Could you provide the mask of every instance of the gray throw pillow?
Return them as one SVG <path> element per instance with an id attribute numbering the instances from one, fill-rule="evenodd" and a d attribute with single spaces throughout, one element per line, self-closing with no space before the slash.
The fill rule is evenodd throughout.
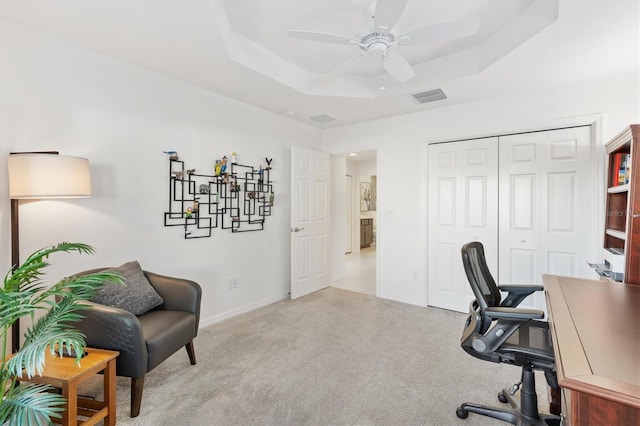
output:
<path id="1" fill-rule="evenodd" d="M 109 271 L 118 273 L 122 276 L 125 286 L 108 282 L 97 290 L 92 300 L 93 302 L 126 310 L 135 315 L 140 315 L 162 304 L 163 300 L 145 276 L 138 262 L 134 261 L 123 264 L 117 268 L 110 268 Z"/>

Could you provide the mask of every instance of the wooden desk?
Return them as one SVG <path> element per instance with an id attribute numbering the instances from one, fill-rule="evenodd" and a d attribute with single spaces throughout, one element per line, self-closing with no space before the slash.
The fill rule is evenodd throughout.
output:
<path id="1" fill-rule="evenodd" d="M 35 376 L 27 380 L 25 375 L 19 380 L 51 385 L 62 389 L 62 395 L 67 401 L 62 420 L 62 425 L 94 425 L 104 418 L 104 425 L 114 426 L 116 422 L 116 394 L 115 387 L 116 377 L 115 373 L 116 367 L 115 361 L 119 352 L 98 349 L 86 348 L 88 355 L 82 358 L 79 367 L 75 363 L 75 358 L 52 356 L 48 350 L 45 357 L 45 366 L 42 376 Z M 104 402 L 85 398 L 77 398 L 78 385 L 101 371 L 104 371 Z M 78 415 L 89 418 L 83 422 L 78 422 Z"/>
<path id="2" fill-rule="evenodd" d="M 562 390 L 562 412 L 570 425 L 640 425 L 640 288 L 616 283 L 550 275 L 543 275 L 559 383 Z"/>

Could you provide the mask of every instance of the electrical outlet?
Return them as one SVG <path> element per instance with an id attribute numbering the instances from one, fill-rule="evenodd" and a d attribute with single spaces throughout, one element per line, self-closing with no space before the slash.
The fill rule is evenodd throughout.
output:
<path id="1" fill-rule="evenodd" d="M 228 277 L 227 279 L 228 289 L 231 289 L 238 288 L 240 279 L 236 276 L 232 276 L 234 277 Z"/>
<path id="2" fill-rule="evenodd" d="M 414 280 L 418 280 L 419 278 L 419 272 L 416 270 L 414 270 L 412 274 L 412 279 Z"/>

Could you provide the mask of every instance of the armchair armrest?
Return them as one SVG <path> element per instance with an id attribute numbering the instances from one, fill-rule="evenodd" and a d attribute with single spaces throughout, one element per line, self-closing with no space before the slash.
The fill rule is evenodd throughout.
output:
<path id="1" fill-rule="evenodd" d="M 200 309 L 202 290 L 199 284 L 193 281 L 185 279 L 166 276 L 147 271 L 143 271 L 148 280 L 164 300 L 164 303 L 158 309 L 192 312 L 196 317 L 196 331 L 197 333 L 200 315 Z"/>
<path id="2" fill-rule="evenodd" d="M 544 290 L 544 286 L 535 284 L 528 285 L 507 284 L 505 285 L 499 285 L 498 288 L 499 290 L 508 292 L 507 297 L 501 302 L 500 307 L 515 307 L 519 305 L 524 299 L 535 292 Z"/>
<path id="3" fill-rule="evenodd" d="M 128 311 L 92 302 L 84 301 L 83 305 L 87 308 L 78 311 L 84 318 L 72 325 L 86 336 L 86 344 L 90 347 L 119 351 L 120 353 L 116 361 L 118 374 L 130 377 L 141 377 L 147 372 L 148 353 L 140 323 L 137 317 Z"/>

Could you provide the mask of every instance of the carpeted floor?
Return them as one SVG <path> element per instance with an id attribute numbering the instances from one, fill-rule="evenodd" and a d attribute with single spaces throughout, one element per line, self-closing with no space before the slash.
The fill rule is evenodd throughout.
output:
<path id="1" fill-rule="evenodd" d="M 129 379 L 119 378 L 117 385 L 118 410 L 117 419 L 120 425 L 465 425 L 489 425 L 503 423 L 472 414 L 467 420 L 458 420 L 454 411 L 462 402 L 469 401 L 499 406 L 496 396 L 499 390 L 512 384 L 519 378 L 520 370 L 516 367 L 483 362 L 468 355 L 458 346 L 465 315 L 439 309 L 419 307 L 383 300 L 369 295 L 329 288 L 296 300 L 280 302 L 208 327 L 200 331 L 195 343 L 198 365 L 190 366 L 186 351 L 178 352 L 146 376 L 140 417 L 129 418 Z M 100 397 L 100 378 L 81 388 L 81 393 Z M 544 380 L 538 380 L 540 406 L 544 407 L 547 401 Z"/>

